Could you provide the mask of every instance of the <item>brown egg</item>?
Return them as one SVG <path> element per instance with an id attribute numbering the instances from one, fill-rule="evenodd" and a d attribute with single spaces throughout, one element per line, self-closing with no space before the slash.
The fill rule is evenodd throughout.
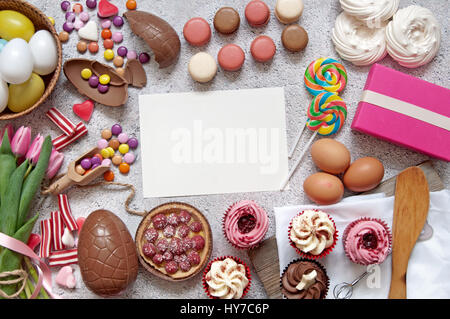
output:
<path id="1" fill-rule="evenodd" d="M 313 174 L 306 179 L 303 184 L 303 188 L 306 194 L 311 200 L 320 205 L 328 205 L 336 203 L 340 201 L 343 196 L 344 192 L 344 187 L 340 179 L 333 175 L 327 173 L 319 172 L 314 174 Z"/>
<path id="2" fill-rule="evenodd" d="M 353 191 L 358 192 L 362 192 L 370 190 L 378 186 L 383 178 L 384 174 L 384 167 L 382 163 L 377 159 L 372 157 L 366 157 L 355 160 L 350 166 L 344 175 L 343 180 L 345 187 Z"/>
<path id="3" fill-rule="evenodd" d="M 317 167 L 326 172 L 333 174 L 339 174 L 344 172 L 349 167 L 351 159 L 350 153 L 345 145 L 333 139 L 323 138 L 316 141 L 311 147 L 311 155 L 314 162 Z"/>

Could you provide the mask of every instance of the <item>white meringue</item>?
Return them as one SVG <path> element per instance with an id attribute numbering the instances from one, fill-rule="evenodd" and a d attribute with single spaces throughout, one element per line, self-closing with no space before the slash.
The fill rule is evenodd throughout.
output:
<path id="1" fill-rule="evenodd" d="M 364 21 L 369 27 L 374 28 L 379 28 L 381 23 L 387 21 L 394 15 L 398 8 L 400 0 L 340 0 L 341 8 L 350 15 L 355 17 L 360 20 Z"/>
<path id="2" fill-rule="evenodd" d="M 386 34 L 385 29 L 388 22 L 382 22 L 380 28 L 369 28 L 364 22 L 359 20 L 354 17 L 349 15 L 345 12 L 343 12 L 336 18 L 335 26 L 332 31 L 332 40 L 335 46 L 336 51 L 342 58 L 358 66 L 365 66 L 370 65 L 384 58 L 387 53 L 385 35 Z"/>
<path id="3" fill-rule="evenodd" d="M 439 49 L 441 40 L 441 29 L 439 23 L 433 14 L 429 9 L 415 5 L 413 5 L 400 10 L 394 15 L 393 20 L 387 25 L 386 32 L 387 50 L 390 56 L 401 65 L 408 68 L 415 68 L 429 63 L 436 55 Z"/>

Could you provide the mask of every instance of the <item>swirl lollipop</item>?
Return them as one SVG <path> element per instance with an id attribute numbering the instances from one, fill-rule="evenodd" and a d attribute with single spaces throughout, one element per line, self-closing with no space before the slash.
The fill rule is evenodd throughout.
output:
<path id="1" fill-rule="evenodd" d="M 334 59 L 330 58 L 319 58 L 311 63 L 305 71 L 304 80 L 306 89 L 314 96 L 316 96 L 321 93 L 330 92 L 337 95 L 344 89 L 347 83 L 347 73 L 345 67 L 341 63 Z"/>
<path id="2" fill-rule="evenodd" d="M 311 130 L 316 132 L 322 136 L 329 136 L 338 132 L 342 127 L 347 116 L 347 107 L 344 101 L 337 95 L 328 92 L 326 93 L 322 93 L 316 96 L 312 101 L 308 110 L 308 119 L 306 126 Z"/>
<path id="3" fill-rule="evenodd" d="M 344 101 L 336 94 L 329 92 L 324 92 L 314 97 L 307 112 L 308 118 L 306 125 L 310 130 L 314 131 L 314 133 L 304 148 L 301 154 L 292 168 L 288 176 L 282 185 L 281 189 L 285 189 L 284 188 L 296 170 L 306 152 L 309 148 L 318 133 L 320 136 L 329 136 L 338 132 L 343 127 L 347 114 L 347 107 Z"/>

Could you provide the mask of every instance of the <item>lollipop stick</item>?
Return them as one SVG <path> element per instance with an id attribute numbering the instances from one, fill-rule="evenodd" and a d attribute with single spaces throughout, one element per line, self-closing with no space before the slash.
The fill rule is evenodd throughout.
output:
<path id="1" fill-rule="evenodd" d="M 288 156 L 289 159 L 292 158 L 293 155 L 298 144 L 306 126 L 306 120 L 305 122 L 302 126 L 299 132 L 293 145 L 292 146 Z"/>
<path id="2" fill-rule="evenodd" d="M 281 190 L 285 190 L 284 189 L 292 176 L 298 167 L 300 163 L 306 152 L 309 148 L 315 138 L 317 134 L 317 131 L 315 131 L 308 142 L 305 146 L 302 152 L 292 168 L 291 169 L 288 175 L 288 176 L 281 185 Z"/>

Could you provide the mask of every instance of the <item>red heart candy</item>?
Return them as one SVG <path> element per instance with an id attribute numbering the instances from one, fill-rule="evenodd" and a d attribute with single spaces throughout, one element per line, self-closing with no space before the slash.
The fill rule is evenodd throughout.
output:
<path id="1" fill-rule="evenodd" d="M 107 0 L 100 0 L 99 4 L 98 5 L 98 16 L 102 18 L 105 18 L 113 16 L 118 14 L 118 8 Z"/>
<path id="2" fill-rule="evenodd" d="M 80 104 L 74 104 L 73 107 L 73 112 L 78 116 L 85 121 L 89 121 L 92 115 L 94 107 L 94 103 L 90 100 L 88 100 Z"/>
<path id="3" fill-rule="evenodd" d="M 40 244 L 41 240 L 41 239 L 40 235 L 33 233 L 31 233 L 29 238 L 27 244 L 33 251 L 36 247 L 36 246 Z"/>

